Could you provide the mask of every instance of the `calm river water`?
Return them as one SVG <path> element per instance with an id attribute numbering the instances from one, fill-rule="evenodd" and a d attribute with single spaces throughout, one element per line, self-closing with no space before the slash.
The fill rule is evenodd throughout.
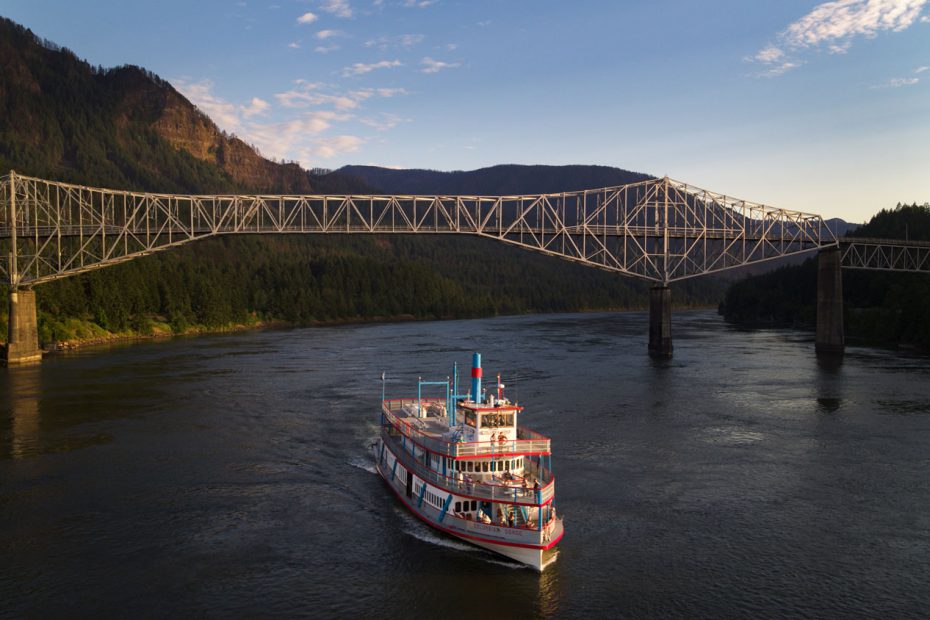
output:
<path id="1" fill-rule="evenodd" d="M 632 617 L 930 617 L 930 358 L 851 347 L 841 368 L 818 366 L 810 336 L 788 331 L 737 331 L 710 312 L 675 313 L 675 359 L 663 364 L 646 357 L 646 316 L 642 313 L 554 315 L 256 332 L 139 344 L 48 358 L 40 368 L 0 370 L 0 617 L 253 617 L 280 616 L 381 618 Z M 403 511 L 374 472 L 367 448 L 376 436 L 381 370 L 388 371 L 387 395 L 415 395 L 417 378 L 444 379 L 455 360 L 467 368 L 472 350 L 482 352 L 486 377 L 501 371 L 509 393 L 527 407 L 523 422 L 553 438 L 558 508 L 567 525 L 558 562 L 541 575 L 434 533 Z"/>

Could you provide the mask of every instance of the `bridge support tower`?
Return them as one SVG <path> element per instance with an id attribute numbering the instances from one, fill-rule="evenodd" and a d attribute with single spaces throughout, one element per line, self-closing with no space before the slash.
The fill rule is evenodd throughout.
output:
<path id="1" fill-rule="evenodd" d="M 42 358 L 42 352 L 38 344 L 38 335 L 35 290 L 30 289 L 11 289 L 9 296 L 8 338 L 5 358 L 7 366 L 34 364 L 39 363 Z"/>
<path id="2" fill-rule="evenodd" d="M 840 356 L 844 353 L 845 343 L 844 337 L 841 251 L 837 246 L 820 251 L 818 257 L 817 304 L 816 310 L 817 316 L 815 350 L 818 355 Z"/>
<path id="3" fill-rule="evenodd" d="M 649 356 L 658 359 L 671 359 L 673 352 L 673 346 L 671 328 L 671 289 L 666 285 L 650 288 L 649 337 Z"/>

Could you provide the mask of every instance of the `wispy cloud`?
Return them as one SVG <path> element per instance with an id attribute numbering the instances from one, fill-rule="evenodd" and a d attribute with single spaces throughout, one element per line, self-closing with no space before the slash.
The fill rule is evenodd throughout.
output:
<path id="1" fill-rule="evenodd" d="M 404 0 L 404 6 L 411 9 L 424 9 L 429 6 L 436 4 L 436 0 Z"/>
<path id="2" fill-rule="evenodd" d="M 882 84 L 869 87 L 872 89 L 893 88 L 897 88 L 916 85 L 921 79 L 914 77 L 916 78 L 893 78 Z"/>
<path id="3" fill-rule="evenodd" d="M 451 63 L 435 60 L 429 57 L 424 57 L 420 63 L 423 68 L 421 70 L 422 73 L 432 74 L 437 73 L 443 70 L 448 69 L 456 68 L 460 66 L 460 63 Z"/>
<path id="4" fill-rule="evenodd" d="M 317 32 L 315 36 L 320 40 L 324 40 L 336 37 L 346 36 L 343 32 L 339 30 L 329 29 L 325 29 Z"/>
<path id="5" fill-rule="evenodd" d="M 353 11 L 347 0 L 325 0 L 320 4 L 320 9 L 337 17 L 344 18 L 349 18 L 353 16 Z"/>
<path id="6" fill-rule="evenodd" d="M 365 47 L 375 47 L 379 49 L 384 50 L 391 48 L 403 48 L 408 49 L 422 42 L 426 37 L 421 34 L 402 34 L 395 37 L 383 36 L 368 40 L 364 43 Z"/>
<path id="7" fill-rule="evenodd" d="M 352 114 L 359 102 L 372 97 L 385 97 L 399 94 L 393 89 L 364 89 L 341 95 L 324 91 L 328 86 L 297 79 L 294 90 L 274 95 L 279 105 L 278 112 L 289 110 L 290 117 L 269 121 L 263 119 L 272 109 L 272 104 L 256 96 L 245 104 L 236 104 L 215 95 L 213 82 L 209 80 L 175 80 L 174 85 L 221 128 L 234 133 L 247 142 L 254 145 L 266 156 L 291 159 L 308 168 L 318 165 L 319 160 L 332 158 L 342 154 L 357 151 L 368 139 L 342 131 L 334 135 L 325 135 L 338 126 L 353 120 L 381 131 L 389 130 L 404 119 L 386 114 L 370 116 L 359 119 Z"/>
<path id="8" fill-rule="evenodd" d="M 926 71 L 930 70 L 930 66 L 919 66 L 921 67 L 917 67 L 914 71 L 915 74 L 920 74 Z"/>
<path id="9" fill-rule="evenodd" d="M 342 73 L 344 77 L 366 74 L 379 69 L 387 69 L 402 66 L 403 63 L 396 59 L 394 60 L 385 60 L 374 63 L 356 63 L 348 67 L 344 68 Z"/>
<path id="10" fill-rule="evenodd" d="M 299 41 L 295 41 L 288 44 L 288 48 L 294 49 L 298 49 L 301 47 L 301 43 Z"/>
<path id="11" fill-rule="evenodd" d="M 257 97 L 253 97 L 249 105 L 243 107 L 242 111 L 244 118 L 250 118 L 256 115 L 259 115 L 267 111 L 270 107 L 269 103 Z"/>
<path id="12" fill-rule="evenodd" d="M 352 135 L 340 135 L 336 136 L 326 137 L 314 140 L 311 147 L 307 150 L 307 154 L 325 159 L 329 159 L 343 153 L 348 153 L 357 151 L 360 146 L 365 143 L 365 139 L 361 137 Z"/>
<path id="13" fill-rule="evenodd" d="M 316 106 L 331 106 L 339 111 L 352 110 L 358 108 L 361 102 L 373 98 L 389 98 L 409 94 L 404 88 L 368 88 L 358 89 L 347 92 L 341 92 L 318 82 L 310 82 L 303 80 L 296 80 L 292 89 L 275 94 L 275 98 L 282 107 L 289 108 L 304 108 Z"/>
<path id="14" fill-rule="evenodd" d="M 297 79 L 292 90 L 275 95 L 276 107 L 259 97 L 253 97 L 248 103 L 238 104 L 224 100 L 213 93 L 213 84 L 210 80 L 191 81 L 178 81 L 179 90 L 187 94 L 224 129 L 231 131 L 269 157 L 296 161 L 305 168 L 317 167 L 359 150 L 375 137 L 365 134 L 373 130 L 379 133 L 390 130 L 409 119 L 388 113 L 358 113 L 363 102 L 374 99 L 407 95 L 407 91 L 401 88 L 362 88 L 339 93 L 334 85 Z M 271 110 L 275 117 L 269 121 L 264 115 Z"/>
<path id="15" fill-rule="evenodd" d="M 325 54 L 341 49 L 339 45 L 333 44 L 328 45 L 323 45 L 317 46 L 313 49 L 316 53 Z"/>
<path id="16" fill-rule="evenodd" d="M 297 18 L 297 23 L 303 25 L 312 23 L 318 20 L 318 16 L 311 12 L 306 12 Z"/>
<path id="17" fill-rule="evenodd" d="M 777 35 L 777 43 L 767 45 L 745 60 L 761 64 L 766 68 L 758 75 L 767 76 L 780 75 L 805 63 L 797 58 L 805 52 L 824 50 L 832 54 L 843 54 L 849 50 L 855 39 L 860 37 L 873 38 L 883 31 L 899 32 L 908 28 L 918 20 L 923 21 L 927 18 L 919 15 L 929 0 L 835 0 L 817 5 L 811 12 L 791 24 Z"/>
<path id="18" fill-rule="evenodd" d="M 268 107 L 268 103 L 256 97 L 249 104 L 239 105 L 229 102 L 214 94 L 213 89 L 215 84 L 210 80 L 193 81 L 182 79 L 173 81 L 174 86 L 199 109 L 221 127 L 229 131 L 237 132 L 242 129 L 244 118 L 250 117 L 265 111 Z"/>
<path id="19" fill-rule="evenodd" d="M 407 121 L 404 118 L 394 114 L 388 113 L 382 113 L 382 114 L 375 116 L 364 117 L 360 119 L 360 122 L 377 130 L 382 132 L 392 129 L 401 123 Z"/>

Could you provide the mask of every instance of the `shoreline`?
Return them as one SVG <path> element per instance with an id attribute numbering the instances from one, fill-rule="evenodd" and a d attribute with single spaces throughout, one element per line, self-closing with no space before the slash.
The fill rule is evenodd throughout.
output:
<path id="1" fill-rule="evenodd" d="M 398 323 L 424 321 L 469 320 L 491 318 L 498 316 L 522 316 L 560 314 L 565 312 L 530 312 L 518 314 L 504 314 L 469 317 L 440 317 L 418 318 L 413 315 L 407 314 L 392 316 L 358 317 L 306 323 L 298 323 L 282 320 L 257 321 L 253 323 L 243 323 L 211 328 L 196 325 L 181 332 L 175 332 L 168 330 L 156 330 L 150 333 L 142 333 L 122 332 L 46 343 L 40 346 L 44 356 L 60 355 L 84 349 L 122 343 L 127 344 L 146 342 L 182 337 L 192 337 L 266 329 L 286 329 Z M 648 306 L 628 308 L 604 308 L 573 310 L 568 313 L 584 314 L 605 312 L 614 313 L 648 312 Z M 675 308 L 675 311 L 710 310 L 717 309 L 714 305 L 696 305 Z M 0 346 L 5 351 L 7 342 L 2 342 Z"/>

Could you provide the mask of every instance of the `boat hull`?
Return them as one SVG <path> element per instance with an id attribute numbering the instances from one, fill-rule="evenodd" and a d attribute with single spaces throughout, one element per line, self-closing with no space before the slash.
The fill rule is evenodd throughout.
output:
<path id="1" fill-rule="evenodd" d="M 379 440 L 375 447 L 375 456 L 377 460 L 377 470 L 383 481 L 405 507 L 422 521 L 434 529 L 457 539 L 504 556 L 541 572 L 554 561 L 557 555 L 556 549 L 563 532 L 561 520 L 555 520 L 544 536 L 540 531 L 511 528 L 453 517 L 421 501 L 415 496 L 408 496 L 406 480 L 407 476 L 413 476 L 413 481 L 421 481 L 394 459 L 395 467 L 387 467 L 388 459 L 382 458 L 385 452 L 393 456 L 390 449 Z M 536 538 L 538 543 L 527 542 L 528 537 Z"/>

